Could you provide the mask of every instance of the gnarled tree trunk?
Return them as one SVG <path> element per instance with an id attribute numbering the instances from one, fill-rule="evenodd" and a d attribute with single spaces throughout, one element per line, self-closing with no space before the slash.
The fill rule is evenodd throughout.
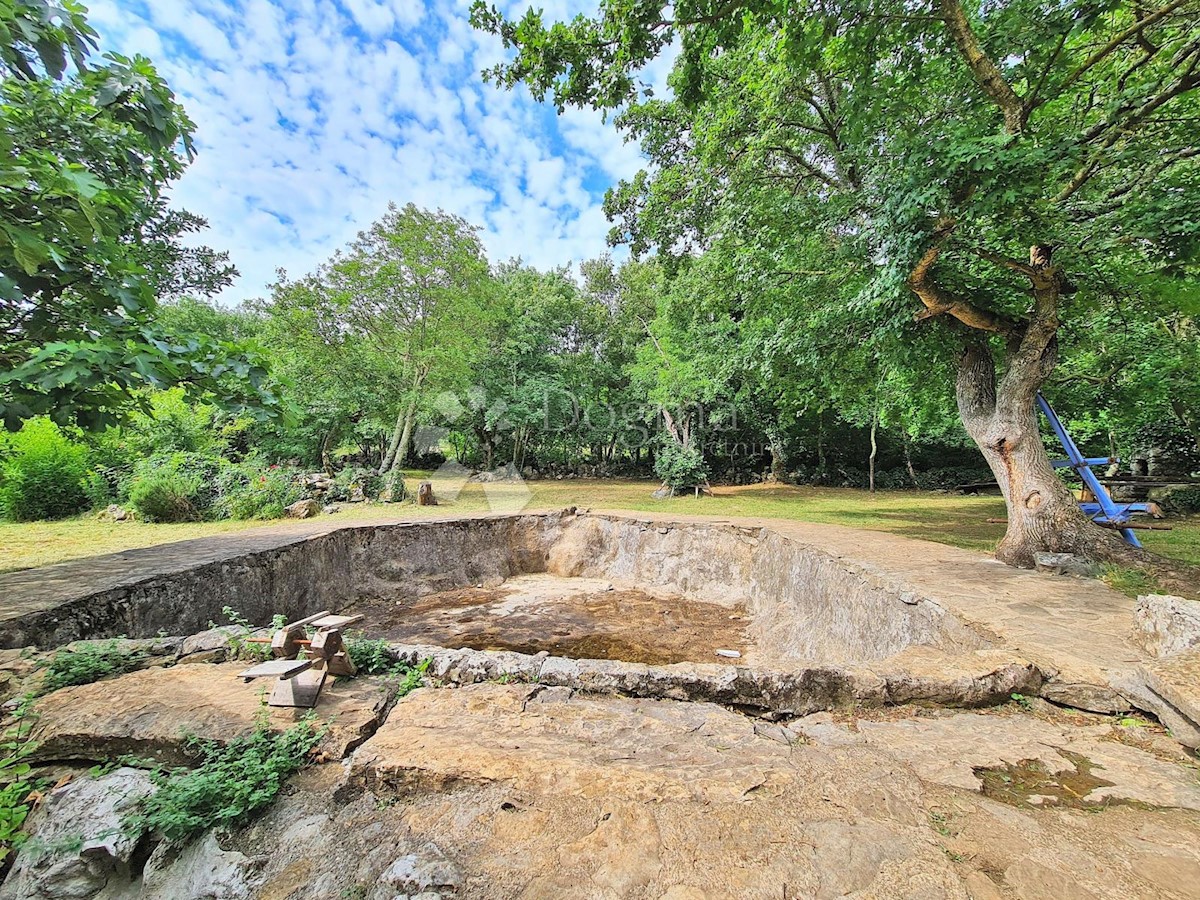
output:
<path id="1" fill-rule="evenodd" d="M 1075 497 L 1054 472 L 1040 435 L 1035 396 L 1053 364 L 1049 359 L 1028 367 L 1010 356 L 1009 367 L 998 384 L 992 353 L 984 343 L 970 344 L 960 363 L 957 382 L 957 402 L 963 422 L 995 476 L 1007 503 L 1008 528 L 995 553 L 998 559 L 1013 566 L 1033 567 L 1035 551 L 1075 553 L 1092 558 L 1109 558 L 1121 542 L 1118 536 L 1095 525 L 1081 510 Z"/>

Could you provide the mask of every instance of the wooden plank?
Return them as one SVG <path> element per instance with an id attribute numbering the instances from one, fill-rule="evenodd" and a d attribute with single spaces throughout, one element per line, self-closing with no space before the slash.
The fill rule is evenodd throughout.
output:
<path id="1" fill-rule="evenodd" d="M 273 707 L 283 707 L 314 708 L 327 676 L 325 669 L 313 669 L 301 673 L 292 678 L 279 680 L 267 704 Z"/>
<path id="2" fill-rule="evenodd" d="M 295 622 L 289 623 L 283 627 L 283 630 L 287 630 L 301 626 L 307 625 L 321 618 L 331 614 L 331 610 L 323 610 L 319 612 L 302 619 Z"/>
<path id="3" fill-rule="evenodd" d="M 366 617 L 363 613 L 350 616 L 340 615 L 326 615 L 309 623 L 313 627 L 317 629 L 340 628 L 344 627 L 362 620 Z"/>
<path id="4" fill-rule="evenodd" d="M 267 677 L 289 678 L 311 667 L 312 660 L 295 660 L 275 659 L 260 664 L 240 672 L 237 676 L 248 681 L 258 678 Z"/>

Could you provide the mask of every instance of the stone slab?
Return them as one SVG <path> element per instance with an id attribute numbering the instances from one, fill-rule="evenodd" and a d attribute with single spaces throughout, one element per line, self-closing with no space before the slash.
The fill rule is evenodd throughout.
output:
<path id="1" fill-rule="evenodd" d="M 31 738 L 38 743 L 36 760 L 111 760 L 127 754 L 175 763 L 185 762 L 184 744 L 188 734 L 223 742 L 252 731 L 258 718 L 266 713 L 273 728 L 282 731 L 302 718 L 307 710 L 269 709 L 263 705 L 263 688 L 235 679 L 243 663 L 148 669 L 86 685 L 63 689 L 41 698 L 35 706 L 36 720 Z M 387 705 L 388 691 L 379 681 L 363 677 L 328 683 L 314 712 L 318 722 L 328 723 L 329 730 L 318 750 L 328 758 L 341 758 L 374 731 Z"/>

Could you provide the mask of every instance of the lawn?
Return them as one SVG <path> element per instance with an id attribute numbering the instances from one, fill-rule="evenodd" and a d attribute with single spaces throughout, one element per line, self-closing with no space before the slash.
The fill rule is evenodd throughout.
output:
<path id="1" fill-rule="evenodd" d="M 696 498 L 689 496 L 659 501 L 650 496 L 656 484 L 647 481 L 573 479 L 529 482 L 528 508 L 580 507 L 791 519 L 872 529 L 988 552 L 1003 534 L 1003 525 L 989 524 L 986 519 L 1005 516 L 1001 498 L 915 491 L 881 491 L 873 495 L 863 490 L 767 485 L 716 488 L 712 497 Z M 9 571 L 66 560 L 274 524 L 305 526 L 301 523 L 230 521 L 177 524 L 120 523 L 90 516 L 60 521 L 17 524 L 0 522 L 0 571 Z M 409 516 L 515 508 L 526 499 L 506 485 L 469 483 L 452 503 L 446 500 L 448 487 L 434 483 L 442 505 L 421 509 L 410 503 L 395 505 L 343 505 L 335 521 L 350 523 Z M 1174 531 L 1139 533 L 1150 550 L 1200 565 L 1200 518 L 1173 521 Z M 429 477 L 428 473 L 412 473 L 413 481 Z"/>

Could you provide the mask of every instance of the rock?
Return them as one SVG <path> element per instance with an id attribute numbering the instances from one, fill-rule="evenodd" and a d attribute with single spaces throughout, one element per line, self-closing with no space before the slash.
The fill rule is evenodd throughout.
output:
<path id="1" fill-rule="evenodd" d="M 114 521 L 124 521 L 128 519 L 128 513 L 126 509 L 116 504 L 111 504 L 106 507 L 105 514 Z"/>
<path id="2" fill-rule="evenodd" d="M 1035 566 L 1038 571 L 1059 575 L 1094 578 L 1099 574 L 1099 567 L 1092 561 L 1075 554 L 1063 553 L 1035 552 L 1034 556 Z"/>
<path id="3" fill-rule="evenodd" d="M 331 515 L 341 512 L 341 506 L 337 504 L 327 504 L 322 509 L 322 513 Z"/>
<path id="4" fill-rule="evenodd" d="M 1121 681 L 1117 686 L 1134 698 L 1140 708 L 1150 711 L 1170 730 L 1172 737 L 1189 748 L 1200 749 L 1200 648 L 1175 653 L 1167 657 L 1149 662 Z"/>
<path id="5" fill-rule="evenodd" d="M 38 744 L 34 757 L 40 760 L 106 760 L 129 754 L 174 763 L 186 763 L 185 736 L 191 734 L 224 742 L 252 731 L 264 707 L 260 699 L 261 683 L 244 684 L 234 676 L 247 666 L 243 663 L 229 663 L 217 666 L 182 666 L 148 669 L 96 683 L 63 689 L 40 699 L 35 706 L 36 719 L 31 736 Z M 327 758 L 341 758 L 375 730 L 387 704 L 387 688 L 375 679 L 365 677 L 328 682 L 314 711 L 318 722 L 329 722 L 329 730 L 318 749 Z M 274 729 L 282 731 L 303 717 L 308 710 L 270 709 L 270 723 Z"/>
<path id="6" fill-rule="evenodd" d="M 215 835 L 210 831 L 180 849 L 170 847 L 165 842 L 160 843 L 147 861 L 139 900 L 243 900 L 250 898 L 257 864 L 242 853 L 222 850 Z"/>
<path id="7" fill-rule="evenodd" d="M 443 890 L 456 890 L 462 882 L 462 874 L 453 861 L 449 860 L 435 844 L 429 844 L 419 853 L 407 854 L 396 859 L 382 875 L 382 880 L 398 891 L 406 893 L 419 893 L 430 889 Z"/>
<path id="8" fill-rule="evenodd" d="M 215 648 L 215 649 L 199 651 L 177 659 L 177 665 L 200 664 L 213 664 L 225 662 L 227 655 L 227 650 L 224 648 Z"/>
<path id="9" fill-rule="evenodd" d="M 227 653 L 234 638 L 250 634 L 249 630 L 241 626 L 227 625 L 213 628 L 184 638 L 179 647 L 177 655 L 181 660 L 194 654 L 209 653 L 219 650 L 223 655 Z"/>
<path id="10" fill-rule="evenodd" d="M 13 869 L 0 892 L 0 900 L 36 900 L 56 898 L 91 897 L 109 882 L 127 880 L 130 875 L 130 861 L 138 843 L 123 830 L 123 821 L 154 788 L 147 773 L 136 769 L 122 767 L 98 778 L 84 777 L 48 792 L 44 804 L 31 813 L 28 828 L 33 837 L 18 853 Z"/>
<path id="11" fill-rule="evenodd" d="M 356 484 L 351 487 L 348 502 L 357 503 L 366 502 L 368 498 L 367 498 L 361 485 Z"/>
<path id="12" fill-rule="evenodd" d="M 653 499 L 666 499 L 673 496 L 673 491 L 668 487 L 664 486 L 653 491 L 651 495 Z M 557 476 L 560 478 L 563 476 Z"/>
<path id="13" fill-rule="evenodd" d="M 309 518 L 320 514 L 322 510 L 322 506 L 320 502 L 311 498 L 297 501 L 285 508 L 285 515 L 290 518 L 295 518 L 300 519 Z"/>
<path id="14" fill-rule="evenodd" d="M 1044 699 L 1060 705 L 1103 714 L 1116 714 L 1128 712 L 1133 708 L 1128 699 L 1115 689 L 1090 684 L 1053 681 L 1042 685 L 1038 694 Z"/>
<path id="15" fill-rule="evenodd" d="M 1200 602 L 1175 596 L 1154 594 L 1139 596 L 1134 614 L 1135 642 L 1153 656 L 1162 657 L 1200 646 Z"/>
<path id="16" fill-rule="evenodd" d="M 1003 771 L 1007 765 L 1029 766 L 1051 776 L 1042 788 L 1053 803 L 1055 790 L 1071 801 L 1098 806 L 1110 800 L 1126 800 L 1162 808 L 1169 807 L 1200 811 L 1200 785 L 1184 765 L 1160 759 L 1146 751 L 1111 740 L 1111 727 L 1104 725 L 1087 728 L 1064 727 L 1027 716 L 1005 716 L 962 712 L 931 719 L 910 719 L 893 722 L 859 722 L 855 733 L 841 726 L 811 728 L 803 721 L 794 724 L 797 731 L 817 743 L 830 746 L 866 745 L 911 766 L 923 780 L 969 790 L 982 790 L 985 770 Z M 1063 780 L 1057 788 L 1055 778 Z"/>

